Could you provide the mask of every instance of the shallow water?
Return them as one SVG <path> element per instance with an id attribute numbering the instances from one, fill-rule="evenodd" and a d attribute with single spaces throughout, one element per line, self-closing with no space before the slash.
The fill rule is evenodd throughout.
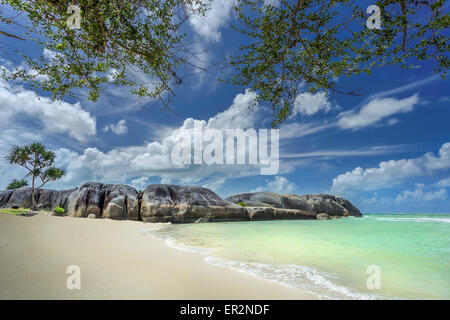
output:
<path id="1" fill-rule="evenodd" d="M 450 214 L 368 214 L 361 218 L 346 218 L 327 221 L 305 220 L 215 223 L 171 225 L 152 232 L 155 236 L 165 238 L 168 244 L 184 250 L 198 251 L 204 254 L 206 262 L 236 269 L 315 293 L 325 298 L 342 299 L 450 299 Z M 372 265 L 378 266 L 380 271 L 380 289 L 368 289 L 367 284 L 368 277 L 367 268 Z"/>

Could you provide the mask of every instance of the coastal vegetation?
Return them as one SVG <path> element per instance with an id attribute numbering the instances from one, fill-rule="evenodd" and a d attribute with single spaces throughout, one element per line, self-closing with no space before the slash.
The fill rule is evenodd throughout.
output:
<path id="1" fill-rule="evenodd" d="M 15 179 L 13 180 L 12 180 L 10 184 L 9 183 L 6 189 L 8 190 L 11 190 L 23 187 L 28 185 L 28 182 L 25 180 L 24 179 L 20 180 Z"/>
<path id="2" fill-rule="evenodd" d="M 350 201 L 338 196 L 323 194 L 297 195 L 293 194 L 279 194 L 272 192 L 261 192 L 237 194 L 224 199 L 209 189 L 196 186 L 186 186 L 162 184 L 151 184 L 140 194 L 133 187 L 116 184 L 106 184 L 95 182 L 88 182 L 77 188 L 68 190 L 36 189 L 37 208 L 54 212 L 58 206 L 64 209 L 64 215 L 82 218 L 105 218 L 117 220 L 130 220 L 148 222 L 161 222 L 184 223 L 238 221 L 285 220 L 321 220 L 331 218 L 362 217 L 361 213 Z M 15 190 L 0 191 L 0 208 L 25 207 L 31 207 L 31 188 L 23 188 Z M 245 201 L 245 207 L 238 204 Z"/>
<path id="3" fill-rule="evenodd" d="M 0 208 L 0 214 L 18 215 L 23 214 L 30 212 L 30 209 L 24 208 L 12 209 L 14 208 Z"/>
<path id="4" fill-rule="evenodd" d="M 449 64 L 449 43 L 448 39 L 449 15 L 445 10 L 445 1 L 379 0 L 374 2 L 381 13 L 380 28 L 369 28 L 371 13 L 357 0 L 302 0 L 292 1 L 238 0 L 234 2 L 231 15 L 235 17 L 230 30 L 245 38 L 245 45 L 228 50 L 230 54 L 212 65 L 206 65 L 200 58 L 203 53 L 197 49 L 201 44 L 198 37 L 190 35 L 185 23 L 193 18 L 202 18 L 218 0 L 125 0 L 76 1 L 79 16 L 73 18 L 72 1 L 34 1 L 2 0 L 10 14 L 0 14 L 1 29 L 14 25 L 11 33 L 0 29 L 0 35 L 14 42 L 31 42 L 41 48 L 41 57 L 21 52 L 16 48 L 27 47 L 18 43 L 13 52 L 5 52 L 7 56 L 19 53 L 25 60 L 15 69 L 3 68 L 3 78 L 10 80 L 22 80 L 58 99 L 68 96 L 75 97 L 86 90 L 90 100 L 97 101 L 108 85 L 120 86 L 139 97 L 157 101 L 168 110 L 178 88 L 189 75 L 217 68 L 227 73 L 221 79 L 238 87 L 248 88 L 257 93 L 259 101 L 273 107 L 273 127 L 283 123 L 290 115 L 300 92 L 317 92 L 352 95 L 359 95 L 359 88 L 347 88 L 342 80 L 347 77 L 371 73 L 374 69 L 389 65 L 397 65 L 407 68 L 420 68 L 423 61 L 430 61 L 436 72 L 445 77 Z"/>
<path id="5" fill-rule="evenodd" d="M 65 213 L 65 209 L 59 206 L 58 206 L 54 208 L 54 212 L 58 215 L 63 215 Z"/>
<path id="6" fill-rule="evenodd" d="M 48 181 L 55 181 L 61 178 L 65 174 L 64 170 L 53 166 L 55 159 L 55 153 L 46 149 L 41 143 L 36 142 L 31 144 L 22 146 L 14 146 L 9 150 L 9 154 L 6 158 L 9 163 L 19 165 L 26 169 L 28 171 L 27 176 L 31 177 L 32 181 L 31 192 L 31 207 L 34 211 L 37 209 L 35 201 L 35 182 L 39 179 L 41 180 L 41 184 L 37 187 L 38 189 L 44 186 Z"/>

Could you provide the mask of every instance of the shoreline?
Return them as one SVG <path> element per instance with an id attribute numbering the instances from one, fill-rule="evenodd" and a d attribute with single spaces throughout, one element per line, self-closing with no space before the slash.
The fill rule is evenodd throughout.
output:
<path id="1" fill-rule="evenodd" d="M 0 299 L 193 299 L 319 299 L 316 295 L 253 275 L 228 268 L 209 264 L 200 253 L 188 252 L 171 247 L 162 239 L 147 234 L 148 230 L 166 224 L 152 224 L 152 228 L 148 228 L 139 221 L 117 221 L 106 219 L 84 219 L 65 217 L 57 217 L 42 213 L 32 217 L 23 217 L 0 214 L 0 271 L 2 275 L 0 279 Z M 81 290 L 69 290 L 66 286 L 67 279 L 70 275 L 65 272 L 69 265 L 79 265 L 81 273 Z"/>

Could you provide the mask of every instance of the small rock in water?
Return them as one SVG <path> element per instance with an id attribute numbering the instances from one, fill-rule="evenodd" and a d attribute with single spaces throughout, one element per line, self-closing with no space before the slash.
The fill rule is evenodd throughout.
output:
<path id="1" fill-rule="evenodd" d="M 316 219 L 319 220 L 329 220 L 332 218 L 326 213 L 319 213 L 321 214 L 317 214 Z"/>
<path id="2" fill-rule="evenodd" d="M 89 219 L 96 219 L 96 215 L 94 214 L 90 214 L 86 217 Z"/>
<path id="3" fill-rule="evenodd" d="M 196 220 L 195 223 L 204 223 L 209 222 L 209 220 L 205 218 L 200 218 Z"/>

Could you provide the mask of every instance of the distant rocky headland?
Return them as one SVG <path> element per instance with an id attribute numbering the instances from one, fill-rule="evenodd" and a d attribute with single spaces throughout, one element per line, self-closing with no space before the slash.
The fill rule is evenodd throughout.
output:
<path id="1" fill-rule="evenodd" d="M 196 186 L 184 186 L 161 184 L 151 184 L 142 193 L 129 186 L 88 182 L 77 188 L 68 190 L 35 189 L 35 198 L 38 209 L 51 211 L 58 206 L 64 208 L 67 215 L 73 217 L 90 217 L 151 222 L 191 223 L 196 222 L 249 221 L 292 219 L 314 219 L 323 220 L 351 216 L 362 217 L 361 212 L 347 200 L 342 197 L 324 194 L 314 194 L 301 196 L 293 194 L 279 194 L 272 192 L 261 192 L 237 194 L 223 199 L 211 190 Z M 31 207 L 31 188 L 25 187 L 13 190 L 0 191 L 0 208 L 25 207 Z"/>

